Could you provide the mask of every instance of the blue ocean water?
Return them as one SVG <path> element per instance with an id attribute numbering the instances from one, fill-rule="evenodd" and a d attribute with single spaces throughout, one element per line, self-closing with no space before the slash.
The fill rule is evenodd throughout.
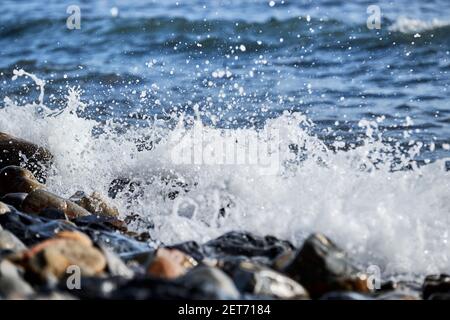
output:
<path id="1" fill-rule="evenodd" d="M 364 263 L 376 263 L 389 273 L 412 273 L 449 272 L 450 253 L 448 249 L 450 173 L 442 168 L 450 154 L 450 2 L 446 0 L 358 0 L 354 1 L 322 0 L 116 0 L 46 0 L 0 0 L 0 129 L 44 145 L 55 155 L 55 168 L 47 183 L 50 190 L 67 197 L 79 190 L 109 192 L 111 182 L 118 178 L 128 178 L 132 190 L 110 199 L 125 215 L 137 213 L 143 220 L 136 228 L 149 230 L 153 238 L 166 244 L 189 239 L 204 241 L 230 230 L 247 230 L 264 235 L 273 234 L 300 244 L 309 232 L 323 231 Z M 174 166 L 169 160 L 172 146 L 163 139 L 187 132 L 176 128 L 173 119 L 180 115 L 197 115 L 205 126 L 205 144 L 222 142 L 217 128 L 231 129 L 238 138 L 272 126 L 281 132 L 283 173 L 261 177 L 251 168 L 243 166 Z M 369 29 L 366 24 L 369 5 L 379 5 L 381 12 L 381 29 Z M 13 80 L 13 71 L 21 69 L 45 81 L 44 100 L 38 103 L 40 93 L 32 78 L 20 77 Z M 67 29 L 67 7 L 77 5 L 81 12 L 80 29 Z M 175 189 L 180 196 L 174 200 L 167 196 Z M 314 122 L 306 129 L 301 124 Z"/>

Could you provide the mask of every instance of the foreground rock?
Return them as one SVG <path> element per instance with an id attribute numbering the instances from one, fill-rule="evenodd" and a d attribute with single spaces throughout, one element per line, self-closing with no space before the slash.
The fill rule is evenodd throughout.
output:
<path id="1" fill-rule="evenodd" d="M 197 265 L 197 262 L 191 257 L 178 250 L 174 249 L 159 248 L 152 259 L 148 268 L 148 273 L 154 276 L 169 279 L 174 279 L 179 277 L 183 275 L 190 269 Z"/>
<path id="2" fill-rule="evenodd" d="M 23 254 L 23 263 L 27 270 L 37 275 L 42 279 L 46 280 L 55 278 L 59 279 L 66 275 L 70 266 L 76 266 L 81 272 L 82 276 L 92 276 L 100 274 L 106 268 L 106 261 L 101 251 L 94 247 L 90 238 L 80 232 L 66 231 L 61 231 L 55 238 L 47 240 L 33 247 Z"/>
<path id="3" fill-rule="evenodd" d="M 119 216 L 119 212 L 117 208 L 109 204 L 105 198 L 101 196 L 98 192 L 94 192 L 90 195 L 86 195 L 84 192 L 79 191 L 68 199 L 95 215 L 117 218 Z"/>
<path id="4" fill-rule="evenodd" d="M 13 193 L 28 193 L 40 189 L 44 189 L 44 185 L 38 182 L 30 170 L 16 166 L 8 166 L 0 170 L 0 197 Z"/>
<path id="5" fill-rule="evenodd" d="M 301 249 L 293 259 L 291 263 L 285 268 L 285 272 L 304 286 L 313 298 L 318 298 L 327 292 L 336 291 L 351 291 L 365 293 L 370 292 L 367 281 L 367 277 L 361 273 L 361 271 L 352 264 L 344 251 L 335 245 L 331 240 L 320 234 L 313 234 L 306 240 Z"/>
<path id="6" fill-rule="evenodd" d="M 204 266 L 200 266 L 193 269 L 188 273 L 184 277 L 182 280 L 183 284 L 192 290 L 192 295 L 198 299 L 238 299 L 240 295 L 238 290 L 231 279 L 222 271 L 216 268 Z"/>
<path id="7" fill-rule="evenodd" d="M 25 281 L 23 279 L 19 272 L 19 269 L 13 264 L 7 260 L 2 260 L 4 261 L 0 261 L 0 297 L 11 299 L 23 298 L 34 293 L 33 288 Z"/>
<path id="8" fill-rule="evenodd" d="M 25 199 L 28 195 L 28 193 L 9 193 L 0 198 L 0 201 L 11 206 L 12 206 L 18 210 L 22 210 L 22 204 Z"/>
<path id="9" fill-rule="evenodd" d="M 423 299 L 446 300 L 450 299 L 450 275 L 442 274 L 440 275 L 430 275 L 426 277 L 424 281 L 422 291 Z"/>
<path id="10" fill-rule="evenodd" d="M 246 258 L 264 265 L 271 266 L 277 258 L 293 251 L 294 247 L 290 242 L 281 240 L 271 236 L 262 237 L 246 232 L 237 232 L 233 231 L 225 234 L 200 246 L 198 243 L 190 241 L 175 245 L 170 247 L 183 251 L 199 261 L 206 257 L 214 259 L 216 258 L 225 259 Z"/>
<path id="11" fill-rule="evenodd" d="M 53 157 L 51 153 L 46 149 L 37 145 L 22 139 L 0 132 L 0 169 L 9 166 L 24 166 L 34 174 L 39 180 L 45 180 L 47 171 L 51 164 Z"/>
<path id="12" fill-rule="evenodd" d="M 81 207 L 71 201 L 62 198 L 44 190 L 35 190 L 28 195 L 23 202 L 22 207 L 23 211 L 27 213 L 34 214 L 40 214 L 46 209 L 55 209 L 61 211 L 70 219 L 74 219 L 79 217 L 88 216 L 91 214 L 88 211 Z"/>
<path id="13" fill-rule="evenodd" d="M 278 299 L 308 299 L 309 295 L 306 291 L 300 284 L 284 275 L 268 268 L 257 265 L 248 261 L 245 261 L 231 267 L 223 266 L 231 275 L 236 285 L 241 292 L 245 292 L 255 296 L 259 296 Z"/>
<path id="14" fill-rule="evenodd" d="M 15 253 L 20 252 L 26 249 L 26 246 L 13 234 L 10 231 L 6 230 L 1 230 L 0 228 L 0 251 L 9 251 L 7 252 Z"/>

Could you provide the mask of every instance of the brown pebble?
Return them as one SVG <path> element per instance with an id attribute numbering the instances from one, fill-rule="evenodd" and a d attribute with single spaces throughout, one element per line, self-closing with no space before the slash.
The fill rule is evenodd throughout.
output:
<path id="1" fill-rule="evenodd" d="M 68 200 L 62 198 L 47 191 L 43 190 L 35 190 L 28 195 L 25 199 L 22 205 L 22 208 L 24 212 L 32 214 L 39 214 L 45 209 L 50 208 L 60 210 L 66 214 L 69 219 L 73 219 L 79 217 L 91 215 L 88 211 L 74 203 Z"/>
<path id="2" fill-rule="evenodd" d="M 148 269 L 148 273 L 156 277 L 171 279 L 177 278 L 185 274 L 188 270 L 197 265 L 197 262 L 191 257 L 178 250 L 174 249 L 159 248 L 156 253 Z"/>
<path id="3" fill-rule="evenodd" d="M 47 240 L 33 247 L 24 255 L 28 269 L 44 278 L 51 276 L 60 278 L 66 275 L 69 266 L 78 266 L 82 274 L 86 276 L 92 276 L 100 273 L 106 268 L 106 260 L 100 250 L 92 246 L 91 240 L 85 235 L 79 232 L 63 231 L 58 234 L 55 238 Z"/>
<path id="4" fill-rule="evenodd" d="M 85 209 L 91 213 L 95 215 L 118 218 L 119 212 L 117 208 L 109 204 L 105 198 L 101 196 L 101 194 L 97 192 L 93 192 L 92 194 L 88 196 L 84 192 L 80 191 L 69 198 L 72 201 Z"/>
<path id="5" fill-rule="evenodd" d="M 44 185 L 38 182 L 32 173 L 27 169 L 16 166 L 7 166 L 0 171 L 0 196 L 3 196 L 9 193 L 28 193 L 35 190 L 44 188 Z"/>

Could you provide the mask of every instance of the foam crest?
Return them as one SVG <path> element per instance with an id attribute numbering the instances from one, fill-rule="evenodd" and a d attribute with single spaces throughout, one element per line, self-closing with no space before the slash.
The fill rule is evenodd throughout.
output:
<path id="1" fill-rule="evenodd" d="M 445 27 L 450 25 L 450 22 L 438 19 L 434 19 L 430 21 L 425 21 L 418 19 L 409 18 L 404 16 L 400 16 L 389 28 L 390 31 L 399 32 L 408 34 L 428 31 Z"/>

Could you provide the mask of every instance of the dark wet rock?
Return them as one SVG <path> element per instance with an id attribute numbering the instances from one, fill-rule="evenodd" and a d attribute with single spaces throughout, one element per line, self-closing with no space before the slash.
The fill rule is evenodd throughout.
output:
<path id="1" fill-rule="evenodd" d="M 0 230 L 0 250 L 8 251 L 14 253 L 16 253 L 22 251 L 26 249 L 26 247 L 21 240 L 20 240 L 13 234 L 10 231 L 6 230 Z"/>
<path id="2" fill-rule="evenodd" d="M 17 267 L 12 263 L 7 260 L 2 260 L 0 263 L 0 297 L 12 299 L 23 298 L 34 293 L 33 289 L 22 277 Z"/>
<path id="3" fill-rule="evenodd" d="M 82 275 L 90 276 L 100 274 L 106 268 L 106 261 L 103 255 L 98 249 L 94 247 L 89 237 L 79 232 L 69 231 L 62 231 L 54 238 L 47 240 L 36 245 L 25 252 L 23 256 L 25 265 L 27 270 L 37 275 L 42 279 L 47 279 L 60 278 L 67 275 L 68 266 L 77 266 Z"/>
<path id="4" fill-rule="evenodd" d="M 36 180 L 31 171 L 21 167 L 17 166 L 8 166 L 3 168 L 0 172 L 0 196 L 3 196 L 9 193 L 28 193 L 35 190 L 44 188 L 44 186 Z"/>
<path id="5" fill-rule="evenodd" d="M 113 199 L 115 199 L 116 198 L 118 194 L 125 194 L 129 197 L 132 198 L 136 198 L 140 196 L 141 195 L 139 191 L 141 189 L 142 183 L 141 181 L 136 180 L 132 180 L 129 178 L 117 178 L 112 181 L 109 188 L 108 192 L 108 196 Z"/>
<path id="6" fill-rule="evenodd" d="M 439 300 L 446 301 L 450 300 L 450 292 L 444 293 L 439 292 L 431 294 L 428 298 L 428 300 Z"/>
<path id="7" fill-rule="evenodd" d="M 27 193 L 9 193 L 0 198 L 0 202 L 1 201 L 4 203 L 12 206 L 18 210 L 22 210 L 22 204 L 25 199 L 28 195 Z"/>
<path id="8" fill-rule="evenodd" d="M 41 217 L 22 213 L 16 210 L 12 210 L 12 211 L 3 215 L 0 215 L 0 223 L 4 229 L 11 231 L 11 232 L 28 246 L 52 237 L 59 231 L 69 229 L 76 229 L 73 225 L 67 222 L 58 220 L 52 221 Z"/>
<path id="9" fill-rule="evenodd" d="M 193 296 L 198 299 L 238 299 L 240 296 L 239 292 L 231 279 L 222 271 L 216 268 L 204 266 L 198 266 L 189 272 L 181 279 L 181 283 L 190 289 Z"/>
<path id="10" fill-rule="evenodd" d="M 76 218 L 72 220 L 77 226 L 82 226 L 87 227 L 91 229 L 96 230 L 112 231 L 117 230 L 125 232 L 127 231 L 127 227 L 125 222 L 121 220 L 111 217 L 104 217 L 92 215 L 84 216 Z"/>
<path id="11" fill-rule="evenodd" d="M 262 237 L 246 232 L 229 232 L 218 238 L 212 240 L 200 246 L 197 242 L 190 241 L 168 246 L 168 248 L 173 248 L 184 252 L 198 261 L 203 261 L 206 257 L 210 259 L 228 259 L 233 260 L 237 257 L 245 258 L 249 258 L 267 266 L 271 266 L 277 257 L 293 250 L 294 248 L 290 242 L 281 240 L 271 236 Z"/>
<path id="12" fill-rule="evenodd" d="M 201 261 L 205 258 L 204 253 L 202 250 L 202 248 L 197 242 L 193 241 L 189 241 L 185 242 L 169 246 L 166 247 L 179 250 L 187 254 L 192 257 L 197 261 Z"/>
<path id="13" fill-rule="evenodd" d="M 368 295 L 363 294 L 356 292 L 345 291 L 343 292 L 330 292 L 324 295 L 319 299 L 323 300 L 375 300 L 374 298 Z"/>
<path id="14" fill-rule="evenodd" d="M 185 299 L 192 298 L 191 290 L 179 282 L 156 278 L 140 277 L 132 279 L 126 279 L 122 277 L 111 277 L 107 278 L 91 277 L 83 277 L 81 280 L 82 285 L 80 290 L 73 290 L 69 292 L 81 299 L 108 299 L 121 300 L 125 299 L 134 300 L 161 299 Z M 67 290 L 65 283 L 60 283 L 60 290 Z"/>
<path id="15" fill-rule="evenodd" d="M 368 284 L 366 280 L 367 278 L 349 259 L 344 251 L 323 235 L 319 234 L 312 234 L 305 242 L 291 263 L 286 267 L 285 272 L 295 280 L 302 284 L 307 290 L 313 298 L 319 298 L 324 294 L 331 291 L 344 291 L 369 292 Z"/>
<path id="16" fill-rule="evenodd" d="M 8 134 L 0 132 L 0 169 L 9 166 L 24 166 L 34 174 L 39 180 L 45 180 L 46 174 L 51 164 L 53 157 L 51 153 L 46 149 L 37 145 L 22 139 L 14 137 Z"/>
<path id="17" fill-rule="evenodd" d="M 78 225 L 78 226 L 71 222 L 62 220 L 51 220 L 35 215 L 26 214 L 18 211 L 0 215 L 0 224 L 6 229 L 12 232 L 28 246 L 33 245 L 47 239 L 52 238 L 59 232 L 63 230 L 69 230 L 73 231 L 77 230 L 85 233 L 99 246 L 103 245 L 117 254 L 138 254 L 149 250 L 149 244 L 141 242 L 127 236 L 123 235 L 116 231 L 109 231 L 102 229 L 93 229 L 88 226 Z"/>
<path id="18" fill-rule="evenodd" d="M 229 232 L 218 238 L 210 241 L 202 246 L 202 251 L 205 256 L 212 258 L 219 258 L 229 256 L 243 256 L 267 265 L 271 265 L 278 256 L 294 249 L 293 245 L 290 242 L 281 240 L 271 236 L 262 237 L 254 235 L 250 233 L 242 232 Z"/>
<path id="19" fill-rule="evenodd" d="M 91 214 L 88 211 L 81 207 L 71 201 L 62 198 L 47 191 L 43 190 L 36 190 L 28 194 L 23 203 L 22 206 L 23 211 L 27 213 L 39 215 L 44 209 L 54 209 L 59 210 L 64 212 L 66 216 L 70 219 L 74 219 L 78 217 L 87 216 Z"/>
<path id="20" fill-rule="evenodd" d="M 280 273 L 265 267 L 254 264 L 248 261 L 243 261 L 233 266 L 225 267 L 227 273 L 231 276 L 240 292 L 245 292 L 257 296 L 280 299 L 308 299 L 309 296 L 305 289 L 297 282 Z"/>
<path id="21" fill-rule="evenodd" d="M 425 278 L 422 289 L 422 293 L 423 299 L 430 299 L 433 294 L 436 298 L 439 295 L 445 295 L 450 294 L 450 275 L 444 274 L 438 275 L 430 275 Z"/>
<path id="22" fill-rule="evenodd" d="M 119 216 L 119 212 L 117 208 L 108 203 L 108 201 L 97 192 L 95 192 L 90 195 L 88 195 L 81 191 L 79 191 L 68 199 L 72 201 L 85 209 L 91 213 L 95 215 L 117 218 Z"/>
<path id="23" fill-rule="evenodd" d="M 174 279 L 179 277 L 183 275 L 190 269 L 196 266 L 197 262 L 193 258 L 178 250 L 174 249 L 159 248 L 152 257 L 148 267 L 148 272 L 151 276 L 169 279 Z"/>
<path id="24" fill-rule="evenodd" d="M 422 300 L 421 289 L 421 284 L 417 280 L 405 281 L 400 281 L 390 280 L 383 283 L 379 289 L 373 292 L 374 297 L 380 300 Z"/>
<path id="25" fill-rule="evenodd" d="M 52 208 L 45 208 L 45 209 L 41 211 L 40 215 L 41 217 L 53 220 L 67 220 L 68 218 L 64 212 L 64 211 Z"/>

